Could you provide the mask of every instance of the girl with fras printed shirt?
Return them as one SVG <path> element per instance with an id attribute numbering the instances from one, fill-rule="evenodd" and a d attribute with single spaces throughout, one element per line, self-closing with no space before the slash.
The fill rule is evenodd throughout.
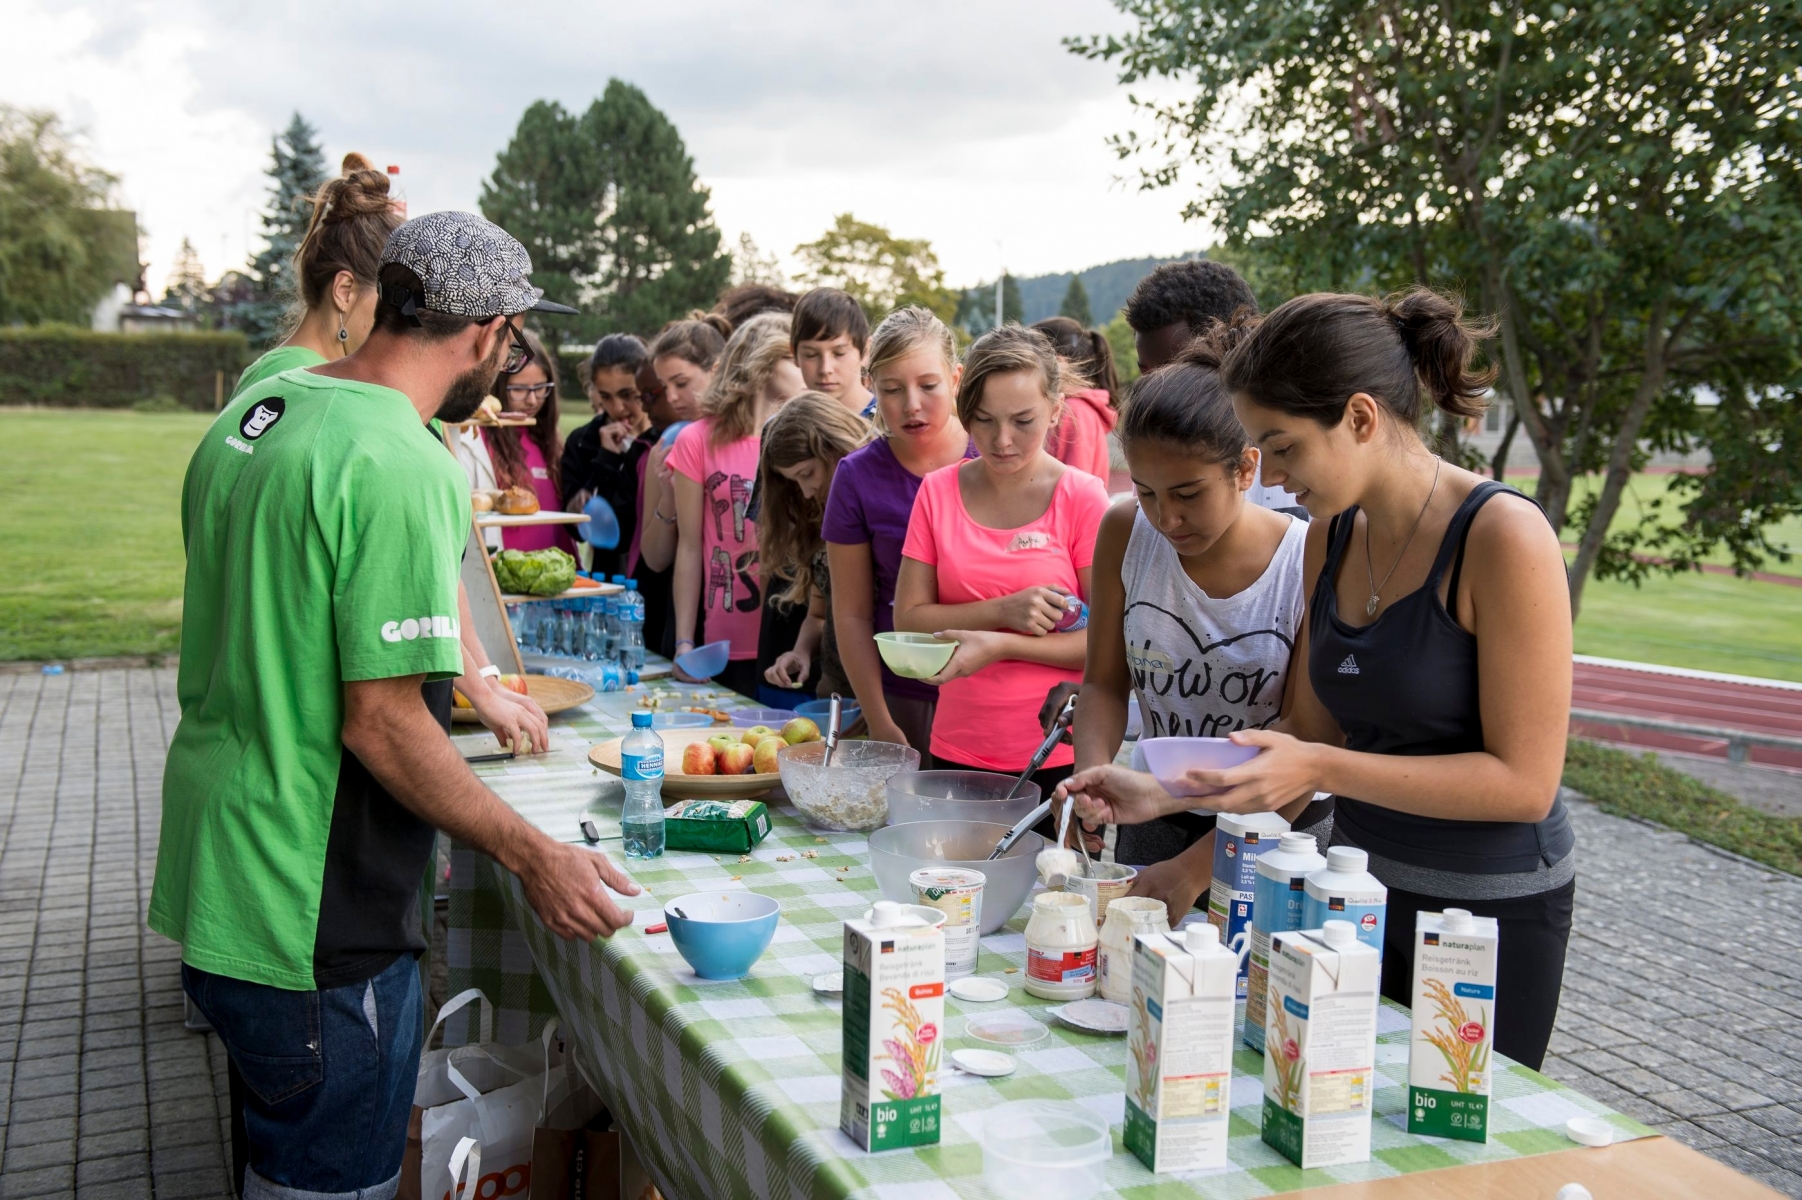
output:
<path id="1" fill-rule="evenodd" d="M 498 375 L 491 393 L 499 399 L 505 412 L 536 417 L 534 424 L 524 427 L 482 427 L 482 438 L 492 463 L 497 488 L 521 486 L 534 490 L 542 511 L 558 511 L 563 506 L 560 476 L 563 442 L 558 428 L 559 412 L 555 364 L 536 335 L 528 330 L 521 332 L 533 355 L 517 373 Z M 504 548 L 525 551 L 556 547 L 574 555 L 575 545 L 566 525 L 529 525 L 502 529 Z"/>
<path id="2" fill-rule="evenodd" d="M 1455 302 L 1419 288 L 1388 300 L 1328 293 L 1298 297 L 1275 310 L 1227 355 L 1220 372 L 1250 437 L 1264 452 L 1264 479 L 1288 489 L 1313 513 L 1304 565 L 1309 601 L 1288 717 L 1274 729 L 1236 732 L 1232 740 L 1261 748 L 1254 760 L 1228 770 L 1190 772 L 1193 781 L 1221 792 L 1176 803 L 1232 812 L 1266 811 L 1315 789 L 1335 793 L 1334 844 L 1360 847 L 1388 889 L 1382 991 L 1404 1003 L 1410 994 L 1415 913 L 1461 906 L 1500 923 L 1495 1049 L 1533 1068 L 1541 1064 L 1557 1010 L 1574 893 L 1574 836 L 1558 794 L 1569 715 L 1572 637 L 1565 569 L 1555 534 L 1537 506 L 1514 490 L 1437 459 L 1420 440 L 1422 395 L 1458 418 L 1481 414 L 1487 379 L 1470 369 L 1478 335 Z M 1128 822 L 1169 811 L 1170 803 L 1129 774 L 1102 767 L 1071 780 L 1085 816 Z"/>
<path id="3" fill-rule="evenodd" d="M 702 403 L 706 415 L 680 431 L 670 455 L 677 522 L 677 545 L 673 586 L 677 656 L 692 650 L 703 622 L 708 640 L 730 642 L 729 665 L 717 679 L 740 694 L 754 694 L 763 597 L 755 524 L 748 509 L 758 469 L 761 428 L 781 404 L 804 389 L 789 345 L 790 319 L 786 313 L 763 313 L 745 322 L 729 339 Z M 676 678 L 698 683 L 678 666 Z"/>
<path id="4" fill-rule="evenodd" d="M 1049 686 L 1080 674 L 1085 655 L 1086 631 L 1053 632 L 1064 615 L 1066 596 L 1088 597 L 1096 531 L 1109 503 L 1104 485 L 1091 474 L 1068 468 L 1045 452 L 1046 436 L 1061 415 L 1059 361 L 1049 341 L 1036 331 L 1010 326 L 988 333 L 973 343 L 957 390 L 957 414 L 977 445 L 977 459 L 935 471 L 924 479 L 912 510 L 895 602 L 896 629 L 937 634 L 959 644 L 951 659 L 932 681 L 941 687 L 930 743 L 935 762 L 942 766 L 1018 773 L 1044 739 L 1034 716 Z M 1047 793 L 1070 772 L 1071 750 L 1060 745 L 1035 778 Z"/>
<path id="5" fill-rule="evenodd" d="M 1058 460 L 1096 476 L 1106 483 L 1111 470 L 1107 436 L 1117 423 L 1118 379 L 1111 348 L 1101 331 L 1085 328 L 1072 318 L 1059 316 L 1040 321 L 1030 327 L 1049 338 L 1063 364 L 1063 414 L 1047 439 L 1047 451 Z"/>
<path id="6" fill-rule="evenodd" d="M 954 409 L 960 375 L 952 330 L 926 309 L 910 305 L 887 316 L 870 336 L 868 372 L 885 435 L 845 457 L 834 474 L 822 524 L 832 586 L 831 603 L 840 659 L 872 739 L 912 746 L 930 763 L 930 741 L 938 690 L 931 683 L 895 676 L 881 661 L 872 635 L 895 629 L 894 603 L 910 516 L 923 477 L 970 457 L 970 440 Z"/>
<path id="7" fill-rule="evenodd" d="M 821 531 L 823 507 L 840 462 L 875 436 L 868 422 L 848 409 L 839 398 L 816 391 L 806 391 L 786 402 L 763 429 L 759 489 L 761 497 L 758 530 L 761 575 L 770 588 L 782 587 L 776 598 L 786 605 L 806 604 L 806 616 L 791 649 L 779 653 L 762 675 L 776 689 L 797 689 L 808 679 L 817 660 L 820 666 L 818 695 L 850 692 L 840 660 L 831 606 L 830 572 Z"/>
<path id="8" fill-rule="evenodd" d="M 1144 737 L 1185 736 L 1221 737 L 1241 729 L 1265 729 L 1277 720 L 1288 688 L 1291 657 L 1305 611 L 1302 573 L 1306 523 L 1246 502 L 1259 465 L 1216 370 L 1228 336 L 1192 343 L 1174 362 L 1141 378 L 1122 413 L 1119 434 L 1137 497 L 1110 508 L 1097 536 L 1087 658 L 1073 737 L 1078 771 L 1113 762 L 1125 735 L 1129 695 L 1137 693 Z M 1134 881 L 1133 894 L 1165 900 L 1173 927 L 1192 908 L 1212 877 L 1213 814 L 1180 813 L 1118 830 L 1115 860 L 1145 866 Z M 1310 828 L 1330 809 L 1324 804 L 1309 819 L 1298 803 L 1285 813 L 1296 828 Z"/>

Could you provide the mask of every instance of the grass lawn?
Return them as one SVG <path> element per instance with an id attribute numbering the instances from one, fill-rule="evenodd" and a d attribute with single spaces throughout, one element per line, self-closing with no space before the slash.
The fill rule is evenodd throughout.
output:
<path id="1" fill-rule="evenodd" d="M 1802 587 L 1710 574 L 1689 573 L 1676 576 L 1654 576 L 1638 587 L 1623 582 L 1590 580 L 1584 589 L 1574 640 L 1577 653 L 1802 682 Z"/>

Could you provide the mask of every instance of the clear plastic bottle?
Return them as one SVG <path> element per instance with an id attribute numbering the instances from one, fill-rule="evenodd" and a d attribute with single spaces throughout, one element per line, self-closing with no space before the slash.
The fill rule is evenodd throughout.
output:
<path id="1" fill-rule="evenodd" d="M 632 730 L 621 742 L 621 759 L 625 796 L 621 819 L 625 853 L 629 859 L 662 857 L 665 845 L 664 811 L 660 794 L 664 773 L 664 745 L 652 725 L 652 712 L 640 710 L 632 713 Z"/>
<path id="2" fill-rule="evenodd" d="M 619 662 L 621 614 L 617 597 L 603 597 L 598 602 L 602 608 L 603 632 L 604 643 L 603 658 L 609 662 Z"/>
<path id="3" fill-rule="evenodd" d="M 404 219 L 408 216 L 407 193 L 401 179 L 400 166 L 391 164 L 386 168 L 389 184 L 388 196 L 391 204 L 397 213 Z"/>
<path id="4" fill-rule="evenodd" d="M 645 664 L 645 649 L 643 637 L 643 626 L 645 614 L 644 598 L 637 590 L 636 579 L 625 579 L 624 584 L 626 591 L 620 596 L 624 615 L 622 626 L 620 659 L 622 666 L 641 673 Z"/>

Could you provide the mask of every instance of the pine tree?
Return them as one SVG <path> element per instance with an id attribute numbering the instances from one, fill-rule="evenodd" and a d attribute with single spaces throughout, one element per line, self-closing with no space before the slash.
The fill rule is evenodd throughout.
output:
<path id="1" fill-rule="evenodd" d="M 167 279 L 162 303 L 167 306 L 179 308 L 191 314 L 198 312 L 207 295 L 207 291 L 202 263 L 189 238 L 184 236 Z"/>
<path id="2" fill-rule="evenodd" d="M 608 177 L 591 140 L 584 136 L 579 119 L 554 102 L 540 100 L 527 107 L 508 146 L 499 153 L 493 174 L 482 186 L 479 204 L 482 214 L 522 241 L 532 258 L 532 282 L 554 300 L 584 308 L 600 251 L 597 216 L 607 191 Z M 559 332 L 585 334 L 593 319 L 566 318 L 559 322 Z"/>
<path id="3" fill-rule="evenodd" d="M 1016 279 L 1010 272 L 1003 275 L 1003 289 L 1002 293 L 1003 309 L 1002 323 L 1024 323 L 1024 304 L 1022 294 Z"/>
<path id="4" fill-rule="evenodd" d="M 1060 315 L 1074 320 L 1087 329 L 1092 325 L 1091 306 L 1087 292 L 1080 275 L 1073 275 L 1061 303 L 1059 311 Z"/>
<path id="5" fill-rule="evenodd" d="M 318 191 L 327 179 L 325 162 L 317 131 L 296 111 L 285 131 L 272 137 L 271 148 L 269 204 L 262 217 L 262 235 L 266 244 L 251 262 L 251 273 L 257 285 L 256 299 L 230 313 L 230 323 L 245 332 L 254 348 L 266 348 L 281 337 L 289 309 L 299 298 L 293 274 L 293 257 L 305 233 L 312 212 L 304 200 Z"/>

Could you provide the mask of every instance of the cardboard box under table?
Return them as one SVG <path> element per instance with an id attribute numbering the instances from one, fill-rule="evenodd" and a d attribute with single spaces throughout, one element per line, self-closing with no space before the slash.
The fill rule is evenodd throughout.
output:
<path id="1" fill-rule="evenodd" d="M 812 992 L 812 977 L 840 968 L 841 923 L 879 898 L 862 834 L 814 834 L 777 791 L 765 799 L 774 821 L 771 834 L 747 855 L 677 851 L 630 868 L 648 894 L 632 899 L 637 925 L 589 946 L 561 941 L 538 924 L 516 879 L 467 846 L 453 848 L 449 988 L 482 987 L 496 1003 L 498 1039 L 527 1041 L 558 1011 L 584 1068 L 668 1197 L 899 1197 L 913 1193 L 985 1197 L 979 1139 L 981 1114 L 1008 1099 L 1026 1095 L 1071 1099 L 1104 1115 L 1115 1126 L 1116 1152 L 1107 1164 L 1105 1197 L 1258 1196 L 1317 1189 L 1321 1198 L 1551 1195 L 1563 1181 L 1583 1181 L 1599 1196 L 1661 1194 L 1657 1182 L 1678 1181 L 1713 1200 L 1775 1193 L 1538 1073 L 1497 1057 L 1488 1145 L 1408 1135 L 1405 1128 L 1408 1022 L 1407 1011 L 1386 1002 L 1380 1014 L 1371 1161 L 1303 1172 L 1260 1141 L 1262 1057 L 1241 1046 L 1235 1052 L 1228 1168 L 1206 1173 L 1154 1176 L 1120 1146 L 1127 1040 L 1087 1035 L 1058 1025 L 1020 988 L 1025 912 L 982 944 L 977 971 L 1011 984 L 1010 999 L 991 1005 L 945 1000 L 946 1051 L 974 1044 L 963 1034 L 966 1017 L 1005 1005 L 1029 1009 L 1053 1027 L 1049 1038 L 1020 1053 L 1013 1076 L 989 1081 L 942 1068 L 942 1144 L 871 1155 L 859 1151 L 840 1132 L 840 1004 Z M 665 935 L 644 935 L 666 898 L 710 888 L 751 890 L 779 898 L 784 915 L 770 948 L 743 981 L 709 982 L 694 977 Z M 596 776 L 573 748 L 564 759 L 517 761 L 478 768 L 500 794 L 557 835 L 575 842 L 582 814 L 615 835 L 622 792 L 617 780 Z M 625 729 L 631 694 L 604 694 L 555 728 L 565 740 L 600 741 Z M 1605 1150 L 1577 1149 L 1561 1132 L 1567 1118 L 1602 1115 L 1624 1140 Z M 447 1024 L 447 1044 L 468 1039 Z"/>

